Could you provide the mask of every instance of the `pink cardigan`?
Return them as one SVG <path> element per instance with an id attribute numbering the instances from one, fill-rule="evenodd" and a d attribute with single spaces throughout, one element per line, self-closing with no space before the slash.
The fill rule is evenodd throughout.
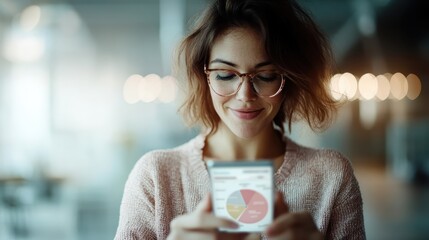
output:
<path id="1" fill-rule="evenodd" d="M 202 152 L 205 142 L 205 135 L 199 135 L 186 143 L 173 149 L 152 151 L 146 154 L 136 163 L 127 180 L 121 205 L 119 223 L 115 239 L 166 239 L 170 231 L 169 224 L 177 216 L 191 212 L 211 188 L 208 172 L 202 159 Z M 331 150 L 319 150 L 303 147 L 286 138 L 286 151 L 284 161 L 282 165 L 275 174 L 275 183 L 277 190 L 281 191 L 291 211 L 307 211 L 311 213 L 317 226 L 327 239 L 365 239 L 361 192 L 350 162 L 338 152 Z"/>

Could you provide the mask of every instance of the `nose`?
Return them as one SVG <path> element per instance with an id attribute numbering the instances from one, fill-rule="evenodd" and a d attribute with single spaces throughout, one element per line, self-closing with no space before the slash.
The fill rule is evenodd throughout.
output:
<path id="1" fill-rule="evenodd" d="M 248 79 L 243 79 L 243 81 L 240 87 L 238 93 L 237 91 L 236 97 L 237 99 L 245 102 L 252 101 L 256 100 L 257 96 L 257 95 L 253 88 L 253 84 L 251 83 L 250 79 L 246 78 Z"/>

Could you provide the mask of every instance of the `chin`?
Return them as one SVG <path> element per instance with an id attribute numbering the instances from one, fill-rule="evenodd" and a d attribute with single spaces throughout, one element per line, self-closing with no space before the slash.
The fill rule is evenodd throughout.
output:
<path id="1" fill-rule="evenodd" d="M 231 129 L 234 134 L 235 135 L 240 138 L 245 139 L 251 139 L 258 135 L 260 132 L 253 128 L 249 128 L 244 127 L 240 128 Z"/>

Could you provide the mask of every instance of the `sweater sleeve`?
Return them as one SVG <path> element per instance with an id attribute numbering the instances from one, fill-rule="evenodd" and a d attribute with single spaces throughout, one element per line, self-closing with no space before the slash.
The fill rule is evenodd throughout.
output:
<path id="1" fill-rule="evenodd" d="M 358 183 L 356 179 L 351 165 L 348 159 L 343 158 L 343 174 L 338 194 L 335 200 L 334 207 L 330 219 L 326 239 L 366 239 L 364 227 L 363 212 L 363 206 L 361 194 Z"/>
<path id="2" fill-rule="evenodd" d="M 155 226 L 155 208 L 154 185 L 153 178 L 151 177 L 150 164 L 151 160 L 149 155 L 144 155 L 136 164 L 129 175 L 125 185 L 124 192 L 120 208 L 119 222 L 115 238 L 115 240 L 119 240 L 156 239 Z"/>

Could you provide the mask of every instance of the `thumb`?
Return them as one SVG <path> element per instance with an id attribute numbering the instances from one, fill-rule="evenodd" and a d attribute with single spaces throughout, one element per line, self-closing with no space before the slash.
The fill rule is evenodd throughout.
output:
<path id="1" fill-rule="evenodd" d="M 202 212 L 211 212 L 212 210 L 212 204 L 211 197 L 211 193 L 209 192 L 201 201 L 197 206 L 196 210 Z"/>
<path id="2" fill-rule="evenodd" d="M 281 215 L 289 212 L 289 207 L 285 201 L 284 200 L 283 195 L 281 192 L 277 192 L 276 194 L 275 205 L 274 213 L 275 217 L 277 217 Z"/>

